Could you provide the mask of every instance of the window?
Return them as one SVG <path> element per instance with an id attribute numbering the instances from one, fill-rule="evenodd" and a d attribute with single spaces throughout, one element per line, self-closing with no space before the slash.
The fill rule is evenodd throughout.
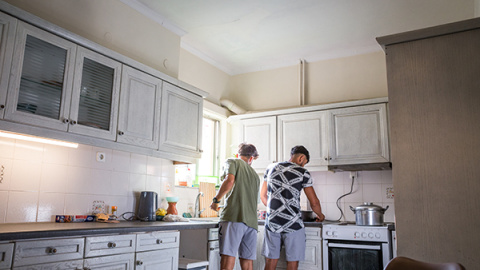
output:
<path id="1" fill-rule="evenodd" d="M 219 184 L 219 173 L 220 141 L 220 121 L 212 118 L 205 117 L 203 118 L 202 139 L 202 147 L 203 151 L 202 156 L 197 162 L 196 164 L 190 164 L 176 165 L 176 170 L 175 179 L 176 185 L 185 186 L 198 186 L 200 182 L 206 182 Z"/>

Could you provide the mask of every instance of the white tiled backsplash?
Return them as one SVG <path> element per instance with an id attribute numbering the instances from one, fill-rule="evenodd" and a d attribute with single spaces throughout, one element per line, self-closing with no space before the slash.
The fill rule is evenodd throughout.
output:
<path id="1" fill-rule="evenodd" d="M 140 191 L 156 191 L 159 195 L 159 206 L 166 206 L 165 197 L 175 193 L 174 178 L 175 168 L 171 161 L 158 158 L 84 145 L 81 145 L 76 149 L 10 139 L 0 138 L 0 169 L 3 165 L 3 179 L 0 184 L 0 223 L 33 222 L 54 221 L 54 215 L 81 215 L 90 214 L 93 201 L 98 200 L 104 201 L 107 206 L 117 206 L 119 214 L 126 212 L 134 212 L 137 198 Z M 106 158 L 104 162 L 96 160 L 97 152 L 105 153 Z"/>

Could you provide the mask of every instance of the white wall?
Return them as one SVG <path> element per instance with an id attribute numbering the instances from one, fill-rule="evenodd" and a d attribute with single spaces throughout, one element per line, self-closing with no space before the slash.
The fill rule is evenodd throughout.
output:
<path id="1" fill-rule="evenodd" d="M 103 200 L 107 206 L 117 205 L 119 214 L 136 210 L 136 202 L 140 191 L 156 191 L 159 195 L 160 206 L 166 208 L 165 197 L 175 193 L 174 180 L 174 166 L 171 161 L 140 155 L 83 145 L 76 149 L 2 138 L 0 142 L 0 166 L 3 166 L 3 179 L 0 184 L 0 223 L 35 222 L 54 221 L 55 215 L 82 215 L 91 214 L 93 200 Z M 96 162 L 96 152 L 104 152 L 106 156 L 106 162 Z"/>
<path id="2" fill-rule="evenodd" d="M 39 1 L 21 0 L 7 0 L 5 1 L 32 14 L 101 45 L 147 65 L 173 77 L 178 78 L 180 46 L 180 37 L 148 18 L 118 0 L 43 0 Z M 166 59 L 167 67 L 163 66 Z"/>

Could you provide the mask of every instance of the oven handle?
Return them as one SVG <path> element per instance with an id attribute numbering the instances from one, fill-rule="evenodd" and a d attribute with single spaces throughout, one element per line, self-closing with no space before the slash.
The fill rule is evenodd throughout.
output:
<path id="1" fill-rule="evenodd" d="M 381 248 L 380 246 L 368 245 L 362 245 L 344 244 L 332 243 L 328 243 L 328 247 L 346 248 L 357 249 L 374 250 L 381 250 Z"/>

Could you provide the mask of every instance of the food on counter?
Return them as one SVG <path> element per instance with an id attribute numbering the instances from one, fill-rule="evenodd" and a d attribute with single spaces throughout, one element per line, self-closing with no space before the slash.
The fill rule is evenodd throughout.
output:
<path id="1" fill-rule="evenodd" d="M 95 216 L 91 215 L 56 215 L 56 217 L 55 222 L 60 223 L 79 222 L 92 222 L 95 220 Z"/>
<path id="2" fill-rule="evenodd" d="M 168 213 L 167 212 L 166 210 L 162 208 L 158 208 L 156 211 L 156 216 L 164 216 Z"/>

